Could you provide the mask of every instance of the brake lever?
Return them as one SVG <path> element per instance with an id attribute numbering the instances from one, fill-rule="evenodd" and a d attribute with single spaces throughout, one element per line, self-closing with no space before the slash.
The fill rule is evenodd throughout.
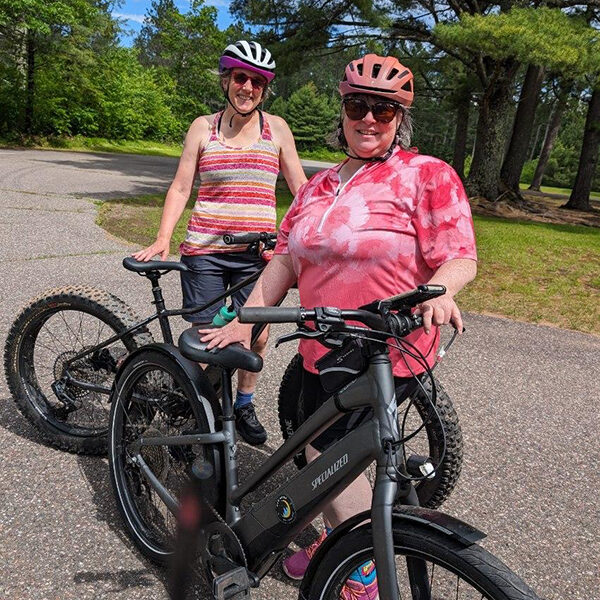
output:
<path id="1" fill-rule="evenodd" d="M 281 336 L 276 340 L 275 347 L 276 349 L 280 344 L 284 343 L 298 339 L 315 339 L 322 336 L 324 332 L 316 330 L 306 329 L 299 329 L 295 331 L 295 332 Z"/>

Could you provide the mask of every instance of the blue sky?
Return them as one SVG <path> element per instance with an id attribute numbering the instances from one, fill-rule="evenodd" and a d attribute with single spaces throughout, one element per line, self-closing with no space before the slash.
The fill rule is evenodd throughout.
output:
<path id="1" fill-rule="evenodd" d="M 122 35 L 122 41 L 123 45 L 128 46 L 132 45 L 133 40 L 141 28 L 146 11 L 151 5 L 151 0 L 125 0 L 123 4 L 119 9 L 114 11 L 113 15 L 119 17 L 123 22 L 125 28 L 131 30 L 129 35 Z M 232 21 L 229 11 L 230 0 L 205 0 L 205 5 L 210 6 L 214 6 L 218 12 L 217 23 L 220 29 L 226 28 Z M 189 6 L 189 2 L 185 0 L 175 0 L 175 4 L 181 12 L 187 12 Z"/>

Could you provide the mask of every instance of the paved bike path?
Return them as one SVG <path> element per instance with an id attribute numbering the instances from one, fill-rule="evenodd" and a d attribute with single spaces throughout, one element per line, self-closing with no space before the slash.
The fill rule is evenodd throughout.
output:
<path id="1" fill-rule="evenodd" d="M 489 317 L 466 315 L 467 332 L 440 368 L 439 375 L 457 407 L 465 435 L 465 462 L 459 485 L 444 509 L 489 533 L 485 545 L 516 570 L 547 600 L 600 598 L 598 521 L 600 517 L 597 495 L 600 477 L 598 396 L 600 337 Z M 0 598 L 10 600 L 165 599 L 164 574 L 139 555 L 122 530 L 111 493 L 105 459 L 65 454 L 42 444 L 33 429 L 18 413 L 2 379 L 0 383 L 0 445 L 3 459 L 0 474 Z M 45 289 L 79 282 L 103 288 L 120 296 L 142 314 L 150 313 L 148 283 L 120 267 L 120 261 L 133 247 L 106 234 L 95 222 L 97 199 L 165 190 L 175 172 L 176 161 L 157 157 L 41 151 L 0 150 L 0 232 L 3 242 L 0 256 L 3 284 L 0 288 L 0 345 L 19 307 Z M 259 388 L 259 411 L 271 434 L 267 449 L 244 449 L 247 464 L 255 462 L 279 443 L 274 400 L 283 369 L 296 350 L 289 343 L 276 351 L 271 347 Z M 294 588 L 277 569 L 251 597 L 258 599 L 294 598 Z M 164 279 L 167 298 L 173 307 L 180 302 L 177 277 L 173 274 Z"/>

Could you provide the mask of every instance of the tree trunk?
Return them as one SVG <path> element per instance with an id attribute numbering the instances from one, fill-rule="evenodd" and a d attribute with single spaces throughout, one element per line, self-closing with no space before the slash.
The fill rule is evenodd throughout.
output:
<path id="1" fill-rule="evenodd" d="M 542 124 L 538 124 L 538 126 L 536 130 L 536 132 L 533 143 L 531 145 L 531 151 L 528 159 L 529 161 L 533 160 L 534 157 L 536 153 L 536 150 L 538 143 L 540 132 L 543 126 Z M 544 137 L 546 136 L 547 132 L 547 131 L 544 132 Z M 548 125 L 546 125 L 546 130 L 547 130 Z"/>
<path id="2" fill-rule="evenodd" d="M 563 85 L 560 90 L 551 116 L 549 122 L 548 127 L 542 148 L 540 154 L 532 182 L 529 188 L 531 190 L 539 191 L 544 173 L 555 141 L 557 137 L 560 127 L 562 115 L 566 107 L 571 85 Z"/>
<path id="3" fill-rule="evenodd" d="M 600 87 L 594 90 L 589 105 L 586 120 L 579 163 L 578 170 L 572 192 L 568 202 L 562 207 L 565 208 L 591 211 L 590 197 L 592 182 L 596 169 L 600 147 Z"/>
<path id="4" fill-rule="evenodd" d="M 510 144 L 501 171 L 501 177 L 505 185 L 510 189 L 519 192 L 520 177 L 525 162 L 541 87 L 544 76 L 544 66 L 529 65 L 525 77 L 514 122 Z"/>
<path id="5" fill-rule="evenodd" d="M 26 36 L 26 58 L 27 62 L 26 81 L 26 90 L 25 113 L 24 129 L 26 134 L 31 134 L 33 129 L 33 116 L 34 106 L 35 84 L 35 33 L 29 29 Z"/>
<path id="6" fill-rule="evenodd" d="M 473 160 L 466 185 L 469 196 L 481 196 L 492 201 L 497 200 L 501 192 L 500 185 L 500 172 L 503 159 L 507 136 L 508 123 L 511 112 L 511 101 L 514 81 L 518 68 L 518 63 L 508 60 L 496 65 L 495 73 L 487 87 L 481 99 Z"/>
<path id="7" fill-rule="evenodd" d="M 464 166 L 466 155 L 466 150 L 470 104 L 470 93 L 467 97 L 462 98 L 457 108 L 456 117 L 456 124 L 454 144 L 454 150 L 452 164 L 458 175 L 464 180 Z"/>

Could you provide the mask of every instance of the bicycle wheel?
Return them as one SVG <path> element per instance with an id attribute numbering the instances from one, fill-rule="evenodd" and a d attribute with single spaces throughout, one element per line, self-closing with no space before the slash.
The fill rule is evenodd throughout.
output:
<path id="1" fill-rule="evenodd" d="M 207 417 L 186 374 L 176 361 L 160 352 L 149 348 L 125 365 L 116 383 L 112 398 L 109 439 L 109 461 L 111 480 L 117 504 L 129 534 L 142 553 L 160 564 L 166 563 L 172 553 L 177 529 L 176 506 L 169 507 L 163 491 L 168 492 L 172 503 L 177 504 L 177 499 L 189 483 L 192 469 L 212 469 L 212 476 L 204 486 L 206 500 L 213 506 L 218 506 L 219 499 L 216 479 L 218 471 L 214 455 L 214 447 L 199 445 L 164 445 L 133 447 L 134 443 L 141 437 L 147 438 L 209 432 Z M 162 497 L 143 470 L 140 457 L 162 488 Z"/>
<path id="2" fill-rule="evenodd" d="M 434 477 L 416 482 L 415 486 L 421 506 L 429 508 L 438 508 L 449 496 L 457 483 L 462 466 L 463 446 L 462 431 L 452 401 L 440 383 L 436 380 L 437 396 L 435 406 L 439 420 L 425 393 L 420 387 L 398 407 L 398 411 L 401 433 L 404 437 L 415 431 L 424 424 L 422 430 L 405 444 L 407 457 L 428 457 L 432 464 L 437 467 Z M 298 353 L 288 365 L 281 382 L 278 399 L 278 415 L 283 438 L 288 439 L 297 428 L 302 420 L 302 408 L 300 402 L 302 358 Z M 302 468 L 307 464 L 303 451 L 294 457 L 294 461 L 298 468 Z M 431 391 L 430 379 L 424 379 L 423 384 L 427 393 Z M 442 457 L 444 435 L 446 443 L 446 452 Z"/>
<path id="3" fill-rule="evenodd" d="M 403 599 L 416 598 L 423 600 L 539 600 L 537 595 L 515 574 L 499 560 L 475 543 L 466 547 L 447 536 L 441 534 L 431 528 L 404 522 L 395 525 L 393 534 L 399 597 Z M 359 567 L 373 558 L 371 527 L 367 526 L 352 531 L 338 540 L 321 560 L 317 571 L 311 582 L 309 592 L 300 598 L 307 600 L 339 600 L 350 597 L 342 592 L 350 575 Z M 372 587 L 368 587 L 373 593 L 373 598 L 378 597 Z"/>
<path id="4" fill-rule="evenodd" d="M 118 365 L 129 352 L 153 341 L 151 334 L 145 327 L 128 334 L 107 347 L 89 354 L 68 367 L 69 375 L 77 381 L 66 378 L 66 362 L 83 350 L 91 348 L 134 325 L 139 319 L 125 303 L 111 293 L 85 286 L 77 286 L 52 290 L 36 298 L 19 313 L 10 330 L 5 346 L 4 363 L 8 386 L 20 412 L 33 424 L 47 442 L 58 448 L 78 453 L 97 454 L 106 452 L 109 411 L 109 394 Z M 75 381 L 103 387 L 104 393 L 87 389 Z"/>

